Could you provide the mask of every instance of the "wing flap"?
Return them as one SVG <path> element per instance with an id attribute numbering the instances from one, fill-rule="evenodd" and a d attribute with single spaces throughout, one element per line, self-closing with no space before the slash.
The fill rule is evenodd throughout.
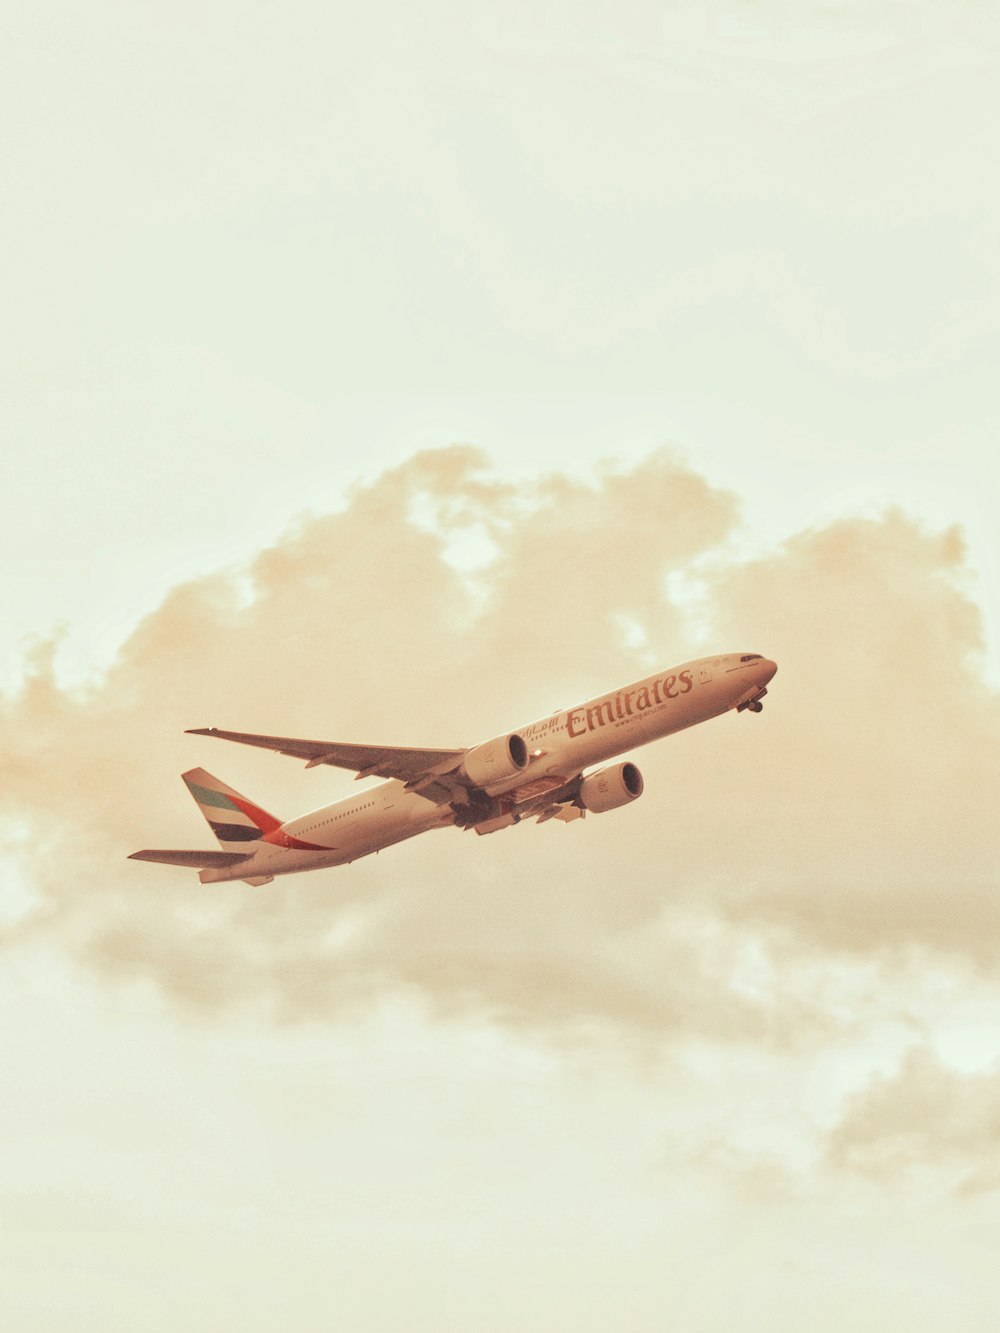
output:
<path id="1" fill-rule="evenodd" d="M 220 851 L 214 851 L 145 849 L 130 855 L 128 859 L 159 863 L 196 869 L 218 869 L 227 868 L 251 860 L 253 855 Z"/>

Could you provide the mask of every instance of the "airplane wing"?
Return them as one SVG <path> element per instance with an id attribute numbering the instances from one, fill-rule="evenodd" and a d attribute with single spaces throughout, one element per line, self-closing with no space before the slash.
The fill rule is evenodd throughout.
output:
<path id="1" fill-rule="evenodd" d="M 358 778 L 377 776 L 399 779 L 410 785 L 420 785 L 421 794 L 429 795 L 436 784 L 433 779 L 457 768 L 465 753 L 463 749 L 443 750 L 391 747 L 278 737 L 228 731 L 210 727 L 189 730 L 188 734 L 204 735 L 266 749 L 305 760 L 307 768 L 326 764 L 354 771 Z"/>
<path id="2" fill-rule="evenodd" d="M 567 822 L 582 817 L 585 811 L 574 803 L 579 792 L 582 774 L 578 773 L 571 776 L 551 774 L 525 783 L 511 794 L 515 803 L 515 809 L 521 818 L 536 818 L 540 824 L 554 817 Z"/>
<path id="3" fill-rule="evenodd" d="M 270 750 L 306 761 L 306 768 L 326 764 L 353 771 L 359 779 L 372 776 L 398 779 L 426 798 L 440 804 L 467 801 L 468 780 L 457 772 L 466 751 L 461 749 L 447 750 L 379 746 L 241 733 L 209 727 L 188 730 L 187 734 L 204 735 Z M 565 813 L 579 790 L 580 774 L 550 774 L 534 779 L 529 776 L 530 764 L 524 780 L 509 796 L 522 817 L 574 818 L 578 815 Z M 531 757 L 535 761 L 546 753 L 540 750 Z"/>
<path id="4" fill-rule="evenodd" d="M 553 804 L 537 813 L 537 823 L 541 824 L 553 818 L 566 822 L 585 817 L 586 812 L 580 807 L 571 803 Z"/>

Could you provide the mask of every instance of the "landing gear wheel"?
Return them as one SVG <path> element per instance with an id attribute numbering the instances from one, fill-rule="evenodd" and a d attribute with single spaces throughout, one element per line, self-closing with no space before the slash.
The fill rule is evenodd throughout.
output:
<path id="1" fill-rule="evenodd" d="M 763 709 L 763 704 L 759 701 L 754 700 L 748 704 L 748 708 L 755 713 L 760 713 Z"/>

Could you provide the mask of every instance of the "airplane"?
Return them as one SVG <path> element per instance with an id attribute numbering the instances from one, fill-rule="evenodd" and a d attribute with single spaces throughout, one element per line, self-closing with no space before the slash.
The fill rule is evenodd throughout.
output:
<path id="1" fill-rule="evenodd" d="M 329 765 L 354 771 L 357 779 L 379 776 L 388 781 L 284 823 L 199 767 L 181 776 L 220 844 L 220 850 L 141 850 L 128 858 L 196 869 L 203 884 L 240 880 L 255 887 L 269 883 L 278 875 L 343 865 L 434 828 L 455 826 L 484 836 L 532 817 L 541 823 L 554 818 L 566 822 L 619 808 L 639 798 L 644 788 L 642 775 L 631 759 L 609 765 L 605 762 L 639 746 L 731 711 L 759 713 L 777 664 L 757 653 L 733 653 L 689 661 L 467 749 L 417 749 L 287 738 L 198 727 L 188 732 L 262 748 L 305 760 L 307 768 Z"/>

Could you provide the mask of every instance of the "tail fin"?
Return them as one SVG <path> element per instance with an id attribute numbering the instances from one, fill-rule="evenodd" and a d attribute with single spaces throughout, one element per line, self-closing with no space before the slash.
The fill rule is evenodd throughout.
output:
<path id="1" fill-rule="evenodd" d="M 182 774 L 183 780 L 224 851 L 249 853 L 253 850 L 252 845 L 281 826 L 281 821 L 254 804 L 203 769 L 196 768 Z"/>

